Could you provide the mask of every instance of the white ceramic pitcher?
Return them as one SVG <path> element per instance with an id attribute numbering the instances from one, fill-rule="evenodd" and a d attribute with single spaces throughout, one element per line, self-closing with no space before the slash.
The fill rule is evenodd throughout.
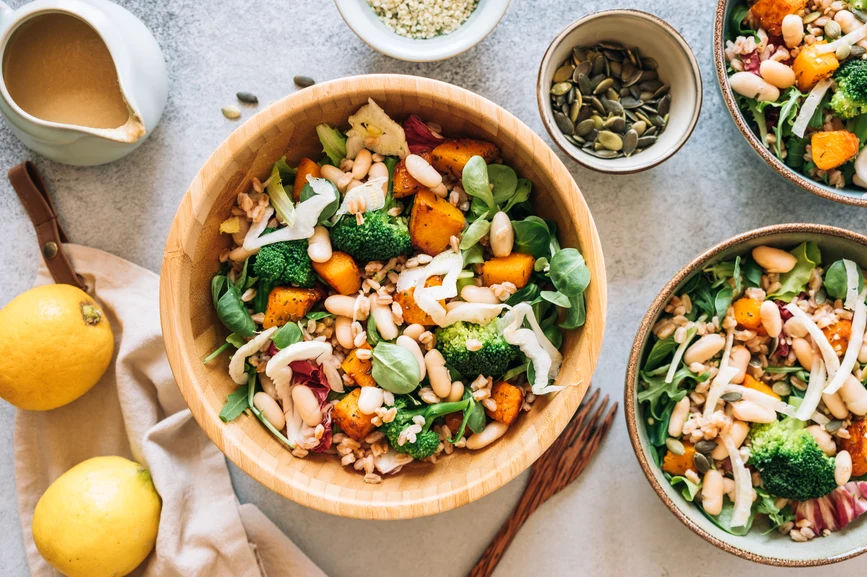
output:
<path id="1" fill-rule="evenodd" d="M 116 160 L 135 150 L 155 128 L 163 112 L 167 100 L 168 82 L 165 60 L 156 40 L 143 23 L 127 10 L 107 0 L 37 0 L 15 10 L 0 1 L 0 63 L 12 35 L 21 24 L 34 17 L 48 13 L 64 13 L 78 18 L 88 24 L 103 40 L 114 62 L 121 92 L 131 111 L 130 121 L 121 128 L 104 129 L 47 121 L 28 114 L 12 100 L 4 80 L 0 74 L 0 110 L 14 134 L 29 148 L 57 162 L 76 165 L 98 165 Z"/>

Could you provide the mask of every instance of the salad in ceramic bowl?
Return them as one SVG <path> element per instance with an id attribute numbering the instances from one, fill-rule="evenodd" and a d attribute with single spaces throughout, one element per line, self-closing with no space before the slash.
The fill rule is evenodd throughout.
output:
<path id="1" fill-rule="evenodd" d="M 499 147 L 487 141 L 442 135 L 442 128 L 413 114 L 397 123 L 372 99 L 347 118 L 345 128 L 321 124 L 315 128 L 324 153 L 290 166 L 284 158 L 275 163 L 267 181 L 253 180 L 238 196 L 219 229 L 233 241 L 220 255 L 221 266 L 210 285 L 217 317 L 232 334 L 205 362 L 229 351 L 228 373 L 238 388 L 228 396 L 220 418 L 228 422 L 249 411 L 297 458 L 323 452 L 363 474 L 365 482 L 376 483 L 414 461 L 434 462 L 458 449 L 479 450 L 499 440 L 538 397 L 564 388 L 555 382 L 563 358 L 560 352 L 564 333 L 583 326 L 590 272 L 579 250 L 560 246 L 556 222 L 536 216 L 530 202 L 533 184 L 502 163 Z"/>

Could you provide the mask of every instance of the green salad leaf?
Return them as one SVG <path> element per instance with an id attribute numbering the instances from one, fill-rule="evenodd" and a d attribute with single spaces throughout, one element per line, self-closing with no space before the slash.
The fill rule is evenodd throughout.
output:
<path id="1" fill-rule="evenodd" d="M 402 347 L 385 341 L 377 342 L 372 352 L 372 375 L 380 387 L 395 394 L 409 394 L 418 387 L 420 380 L 420 372 L 419 365 L 414 355 L 408 350 Z"/>
<path id="2" fill-rule="evenodd" d="M 462 177 L 462 183 L 464 191 L 469 195 L 480 200 L 487 209 L 485 215 L 492 215 L 496 210 L 496 204 L 490 186 L 487 164 L 481 156 L 472 156 L 463 168 Z"/>
<path id="3" fill-rule="evenodd" d="M 219 414 L 219 418 L 224 422 L 230 422 L 236 419 L 249 407 L 248 398 L 248 385 L 243 385 L 228 395 L 226 402 Z"/>
<path id="4" fill-rule="evenodd" d="M 316 133 L 323 147 L 323 151 L 331 162 L 336 166 L 346 157 L 346 137 L 339 129 L 330 127 L 328 124 L 323 124 L 316 125 Z"/>
<path id="5" fill-rule="evenodd" d="M 493 187 L 492 194 L 495 204 L 501 205 L 513 197 L 517 189 L 518 179 L 515 170 L 508 166 L 501 164 L 492 164 L 487 166 L 488 178 L 490 183 Z"/>
<path id="6" fill-rule="evenodd" d="M 643 368 L 644 371 L 650 371 L 660 366 L 677 348 L 678 344 L 674 339 L 673 334 L 663 339 L 656 340 L 648 355 Z"/>
<path id="7" fill-rule="evenodd" d="M 694 483 L 685 477 L 681 476 L 673 476 L 670 480 L 671 485 L 675 488 L 677 488 L 682 485 L 681 490 L 682 495 L 688 502 L 693 502 L 702 485 Z"/>
<path id="8" fill-rule="evenodd" d="M 835 299 L 845 299 L 847 295 L 848 285 L 848 276 L 844 262 L 842 259 L 833 263 L 825 273 L 824 286 L 827 295 Z M 864 287 L 864 282 L 863 271 L 856 264 L 856 268 L 858 275 L 858 293 L 860 294 Z"/>
<path id="9" fill-rule="evenodd" d="M 511 222 L 514 230 L 515 238 L 514 251 L 531 255 L 536 258 L 547 257 L 550 255 L 549 242 L 550 233 L 546 222 L 538 216 L 529 216 L 523 220 Z"/>
<path id="10" fill-rule="evenodd" d="M 298 325 L 294 322 L 288 322 L 278 329 L 272 336 L 272 341 L 277 349 L 281 350 L 291 345 L 302 341 L 303 337 L 302 332 Z"/>
<path id="11" fill-rule="evenodd" d="M 816 243 L 805 241 L 790 252 L 797 260 L 795 267 L 790 271 L 780 276 L 781 288 L 775 293 L 767 298 L 789 302 L 796 296 L 804 291 L 814 268 L 821 264 L 821 253 Z"/>

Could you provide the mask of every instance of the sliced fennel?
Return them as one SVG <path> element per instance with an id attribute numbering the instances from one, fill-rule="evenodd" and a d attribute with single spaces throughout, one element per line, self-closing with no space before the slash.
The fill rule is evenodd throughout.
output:
<path id="1" fill-rule="evenodd" d="M 683 356 L 691 341 L 695 336 L 697 332 L 697 328 L 694 326 L 687 330 L 684 340 L 678 347 L 676 350 L 666 375 L 665 382 L 670 384 L 673 380 L 674 376 L 680 365 Z"/>
<path id="2" fill-rule="evenodd" d="M 747 469 L 737 446 L 729 434 L 728 429 L 720 434 L 720 438 L 729 453 L 735 485 L 734 509 L 730 523 L 734 527 L 745 527 L 749 520 L 753 501 L 752 496 L 753 491 L 751 474 Z"/>
<path id="3" fill-rule="evenodd" d="M 843 259 L 843 263 L 846 271 L 847 279 L 846 299 L 845 297 L 844 307 L 854 311 L 858 301 L 859 294 L 860 274 L 857 265 L 852 261 L 847 259 Z"/>
<path id="4" fill-rule="evenodd" d="M 863 343 L 865 328 L 867 328 L 867 304 L 864 302 L 867 297 L 867 288 L 858 295 L 851 327 L 851 334 L 847 349 L 837 371 L 833 376 L 823 392 L 826 394 L 832 394 L 838 391 L 843 385 L 846 379 L 852 372 L 855 366 L 859 352 Z"/>
<path id="5" fill-rule="evenodd" d="M 294 225 L 296 220 L 295 209 L 294 203 L 283 185 L 279 168 L 276 162 L 272 170 L 267 189 L 271 205 L 275 210 L 280 220 L 289 226 Z"/>
<path id="6" fill-rule="evenodd" d="M 549 384 L 552 379 L 556 378 L 562 361 L 562 356 L 544 334 L 529 303 L 523 302 L 513 307 L 502 319 L 502 335 L 507 342 L 520 348 L 527 358 L 532 362 L 535 376 L 532 388 L 535 395 L 542 395 L 562 390 L 565 386 L 557 386 Z M 531 329 L 522 328 L 525 319 L 529 322 Z"/>
<path id="7" fill-rule="evenodd" d="M 709 390 L 705 403 L 703 416 L 708 419 L 713 413 L 722 395 L 725 394 L 726 387 L 730 385 L 732 379 L 738 372 L 737 367 L 721 367 L 718 373 L 714 379 Z"/>
<path id="8" fill-rule="evenodd" d="M 382 177 L 378 178 L 373 178 L 347 192 L 344 196 L 343 202 L 337 211 L 335 215 L 341 215 L 349 213 L 349 203 L 363 198 L 365 208 L 365 212 L 378 210 L 384 207 L 385 203 L 385 198 L 382 191 L 382 185 L 388 181 L 388 177 Z"/>
<path id="9" fill-rule="evenodd" d="M 271 327 L 260 333 L 240 347 L 232 356 L 229 365 L 229 375 L 237 385 L 242 385 L 248 382 L 248 376 L 245 369 L 245 364 L 247 358 L 260 350 L 276 331 L 278 327 Z"/>
<path id="10" fill-rule="evenodd" d="M 818 358 L 814 357 L 813 364 L 811 371 L 807 389 L 801 403 L 795 412 L 795 417 L 806 422 L 816 410 L 821 400 L 824 387 L 826 374 L 824 362 Z"/>
<path id="11" fill-rule="evenodd" d="M 424 269 L 424 274 L 418 278 L 414 291 L 414 298 L 418 306 L 433 319 L 438 326 L 446 326 L 446 318 L 447 310 L 441 305 L 439 301 L 457 296 L 458 292 L 457 287 L 458 276 L 463 269 L 463 257 L 458 253 L 447 251 L 436 256 Z M 437 275 L 445 275 L 441 286 L 425 286 L 427 279 Z"/>
<path id="12" fill-rule="evenodd" d="M 375 144 L 367 147 L 375 152 L 387 156 L 398 156 L 404 159 L 409 153 L 409 149 L 404 131 L 400 124 L 391 119 L 385 112 L 371 97 L 366 105 L 362 106 L 357 112 L 349 117 L 348 121 L 352 128 L 347 132 L 347 136 L 351 138 L 356 136 L 375 139 Z"/>
<path id="13" fill-rule="evenodd" d="M 867 38 L 867 24 L 865 24 L 860 27 L 840 38 L 832 42 L 825 44 L 819 44 L 815 45 L 817 54 L 824 54 L 836 52 L 841 47 L 845 45 L 850 47 L 863 39 Z"/>
<path id="14" fill-rule="evenodd" d="M 805 100 L 793 125 L 793 133 L 799 137 L 803 138 L 809 123 L 825 94 L 832 84 L 831 79 L 823 79 L 817 83 L 815 87 L 810 92 Z"/>

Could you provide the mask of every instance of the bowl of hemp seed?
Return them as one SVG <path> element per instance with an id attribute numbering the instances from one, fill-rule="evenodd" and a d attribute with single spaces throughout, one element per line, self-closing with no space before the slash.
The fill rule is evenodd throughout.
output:
<path id="1" fill-rule="evenodd" d="M 537 99 L 543 123 L 553 141 L 570 157 L 581 165 L 603 173 L 620 174 L 639 172 L 658 165 L 676 153 L 688 140 L 698 120 L 702 98 L 701 76 L 695 57 L 687 43 L 675 29 L 654 15 L 635 10 L 608 10 L 588 15 L 572 23 L 553 40 L 543 58 L 537 81 Z"/>
<path id="2" fill-rule="evenodd" d="M 346 23 L 360 39 L 374 49 L 384 54 L 403 61 L 422 62 L 443 60 L 465 52 L 480 42 L 494 30 L 507 10 L 510 0 L 334 0 L 337 8 Z"/>

